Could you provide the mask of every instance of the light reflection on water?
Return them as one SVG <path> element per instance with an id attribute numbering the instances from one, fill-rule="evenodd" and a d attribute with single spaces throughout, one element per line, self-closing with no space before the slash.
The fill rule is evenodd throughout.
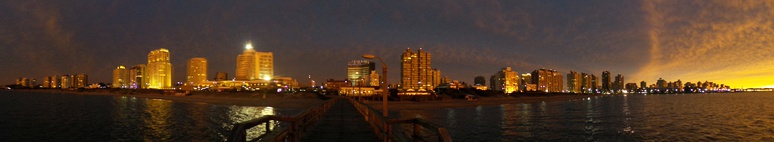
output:
<path id="1" fill-rule="evenodd" d="M 497 106 L 488 106 L 465 108 L 457 108 L 422 110 L 401 110 L 399 116 L 404 119 L 419 116 L 432 122 L 446 126 L 455 141 L 642 141 L 646 140 L 667 141 L 774 141 L 774 102 L 774 92 L 762 93 L 699 94 L 665 95 L 637 95 L 594 97 L 570 101 L 554 102 L 544 102 L 529 104 L 505 104 Z"/>
<path id="2" fill-rule="evenodd" d="M 114 96 L 85 96 L 43 93 L 3 92 L 0 95 L 0 111 L 9 114 L 0 116 L 0 141 L 159 141 L 224 141 L 231 132 L 232 124 L 249 120 L 267 115 L 295 114 L 301 111 L 297 109 L 281 109 L 270 107 L 220 105 L 201 103 L 176 102 L 167 100 Z M 248 138 L 254 138 L 264 133 L 264 125 L 259 125 L 252 129 L 248 130 Z"/>

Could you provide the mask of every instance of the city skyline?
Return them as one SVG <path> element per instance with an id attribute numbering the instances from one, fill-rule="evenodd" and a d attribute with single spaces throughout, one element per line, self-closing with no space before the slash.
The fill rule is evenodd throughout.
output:
<path id="1" fill-rule="evenodd" d="M 611 72 L 611 81 L 617 73 L 627 77 L 624 83 L 655 82 L 660 78 L 687 82 L 706 81 L 722 82 L 734 88 L 774 87 L 772 71 L 774 52 L 769 50 L 773 23 L 766 22 L 774 16 L 772 1 L 598 1 L 584 2 L 562 1 L 513 2 L 509 1 L 492 1 L 468 3 L 452 1 L 442 3 L 406 1 L 394 1 L 385 3 L 349 1 L 344 5 L 312 1 L 252 2 L 217 2 L 157 3 L 149 1 L 132 2 L 10 1 L 1 5 L 0 28 L 0 48 L 6 51 L 0 54 L 4 84 L 12 84 L 15 79 L 23 77 L 41 80 L 46 76 L 79 73 L 89 74 L 89 82 L 112 82 L 112 71 L 119 65 L 131 66 L 144 63 L 148 51 L 165 47 L 171 51 L 172 81 L 185 82 L 185 63 L 189 58 L 200 57 L 208 59 L 207 76 L 215 76 L 215 72 L 225 72 L 234 78 L 236 65 L 234 57 L 242 53 L 245 43 L 252 42 L 257 51 L 274 52 L 276 76 L 288 76 L 307 83 L 308 76 L 317 81 L 346 78 L 342 63 L 357 59 L 363 54 L 373 54 L 380 57 L 391 67 L 387 75 L 392 84 L 399 83 L 400 53 L 407 48 L 414 50 L 421 48 L 433 55 L 432 66 L 442 71 L 444 76 L 472 84 L 475 76 L 489 76 L 494 71 L 507 66 L 518 72 L 528 72 L 540 68 L 553 69 L 564 75 L 572 71 L 597 75 L 606 70 Z"/>

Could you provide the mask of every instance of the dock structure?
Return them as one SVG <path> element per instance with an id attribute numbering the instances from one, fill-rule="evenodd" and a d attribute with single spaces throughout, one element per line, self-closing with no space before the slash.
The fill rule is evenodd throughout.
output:
<path id="1" fill-rule="evenodd" d="M 380 141 L 378 136 L 373 133 L 373 131 L 363 117 L 351 103 L 339 98 L 333 105 L 327 113 L 323 117 L 319 123 L 307 130 L 301 140 L 325 141 L 336 142 L 345 142 L 349 141 L 356 142 L 368 142 Z"/>
<path id="2" fill-rule="evenodd" d="M 358 141 L 381 141 L 385 142 L 400 141 L 428 141 L 451 142 L 451 138 L 444 127 L 419 119 L 406 119 L 402 120 L 385 118 L 382 114 L 369 106 L 352 98 L 340 97 L 335 97 L 321 105 L 310 109 L 295 116 L 291 117 L 271 115 L 235 124 L 227 141 L 232 142 L 257 141 L 277 142 L 316 141 L 330 141 L 335 142 Z M 262 134 L 255 139 L 247 140 L 247 130 L 261 124 L 265 130 Z M 277 123 L 284 123 L 284 128 L 278 127 Z M 404 128 L 410 130 L 404 130 L 399 128 Z"/>

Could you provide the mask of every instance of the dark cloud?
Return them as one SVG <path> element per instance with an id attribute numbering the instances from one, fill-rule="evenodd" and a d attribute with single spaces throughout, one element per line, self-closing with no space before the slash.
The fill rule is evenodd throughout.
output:
<path id="1" fill-rule="evenodd" d="M 442 70 L 444 76 L 469 82 L 477 75 L 489 76 L 502 67 L 510 66 L 522 73 L 541 68 L 553 68 L 565 73 L 570 70 L 598 74 L 604 70 L 624 74 L 632 82 L 642 80 L 651 81 L 661 77 L 687 80 L 704 78 L 722 80 L 722 72 L 747 76 L 760 76 L 768 67 L 759 68 L 773 63 L 765 59 L 771 57 L 771 52 L 759 52 L 770 45 L 772 3 L 765 1 L 628 1 L 610 0 L 588 1 L 501 1 L 497 0 L 389 1 L 245 1 L 223 2 L 201 1 L 32 1 L 5 1 L 0 7 L 0 47 L 9 52 L 1 54 L 4 66 L 18 68 L 20 70 L 3 70 L 6 80 L 24 76 L 38 78 L 49 75 L 82 72 L 90 74 L 93 81 L 109 82 L 112 68 L 119 65 L 145 64 L 149 50 L 165 47 L 171 51 L 175 80 L 183 80 L 185 61 L 196 56 L 209 59 L 210 74 L 220 71 L 233 75 L 236 55 L 242 51 L 245 42 L 252 42 L 257 50 L 274 52 L 276 74 L 297 78 L 303 83 L 308 74 L 319 80 L 330 78 L 344 78 L 346 61 L 358 59 L 365 53 L 380 55 L 390 66 L 390 80 L 397 80 L 400 54 L 407 48 L 416 49 L 421 48 L 433 54 L 433 66 Z M 731 68 L 743 68 L 754 72 L 733 72 Z"/>

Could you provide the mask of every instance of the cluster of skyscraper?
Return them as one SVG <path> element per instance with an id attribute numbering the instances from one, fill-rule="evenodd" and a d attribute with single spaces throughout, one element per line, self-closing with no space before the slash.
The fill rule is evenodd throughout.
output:
<path id="1" fill-rule="evenodd" d="M 489 89 L 506 92 L 506 93 L 519 92 L 533 91 L 552 92 L 562 92 L 562 88 L 563 84 L 562 75 L 555 70 L 545 69 L 541 69 L 535 70 L 530 73 L 522 74 L 519 76 L 518 72 L 514 71 L 509 67 L 505 67 L 507 68 L 503 68 L 490 77 L 490 82 Z M 481 84 L 485 84 L 483 78 L 479 78 L 477 77 L 474 81 L 476 85 Z"/>
<path id="2" fill-rule="evenodd" d="M 640 82 L 640 88 L 637 88 L 636 84 L 633 83 L 627 84 L 627 90 L 642 93 L 693 93 L 716 92 L 726 92 L 731 91 L 730 87 L 723 84 L 719 84 L 712 82 L 707 81 L 703 82 L 699 81 L 697 83 L 687 82 L 684 85 L 681 80 L 667 82 L 666 80 L 659 78 L 656 83 L 657 84 L 652 84 L 648 86 L 645 81 Z"/>
<path id="3" fill-rule="evenodd" d="M 151 51 L 148 55 L 147 65 L 143 64 L 137 64 L 128 69 L 122 65 L 113 70 L 113 80 L 112 87 L 115 88 L 149 89 L 165 89 L 172 88 L 172 65 L 170 62 L 170 53 L 168 49 L 162 48 Z"/>
<path id="4" fill-rule="evenodd" d="M 292 78 L 286 77 L 275 77 L 273 67 L 273 56 L 272 52 L 259 52 L 254 50 L 252 44 L 246 44 L 245 51 L 237 56 L 236 61 L 236 77 L 233 79 L 228 79 L 227 74 L 223 72 L 217 72 L 213 80 L 207 80 L 207 70 L 208 61 L 204 58 L 192 58 L 187 61 L 187 74 L 184 86 L 191 87 L 195 86 L 200 88 L 213 87 L 223 89 L 245 89 L 252 90 L 263 87 L 275 87 L 269 85 L 275 85 L 286 88 L 298 85 Z M 113 88 L 119 88 L 146 89 L 165 89 L 172 88 L 172 66 L 170 62 L 170 52 L 166 49 L 163 48 L 151 51 L 148 55 L 148 62 L 147 66 L 143 64 L 136 65 L 130 68 L 123 66 L 118 66 L 113 72 Z"/>
<path id="5" fill-rule="evenodd" d="M 43 81 L 40 87 L 45 88 L 61 88 L 65 89 L 70 88 L 85 88 L 91 86 L 88 82 L 88 76 L 85 74 L 79 74 L 75 75 L 65 75 L 57 76 L 58 75 L 51 76 L 47 76 L 43 78 Z M 33 88 L 38 87 L 37 80 L 28 78 L 18 78 L 15 84 L 24 87 Z"/>

